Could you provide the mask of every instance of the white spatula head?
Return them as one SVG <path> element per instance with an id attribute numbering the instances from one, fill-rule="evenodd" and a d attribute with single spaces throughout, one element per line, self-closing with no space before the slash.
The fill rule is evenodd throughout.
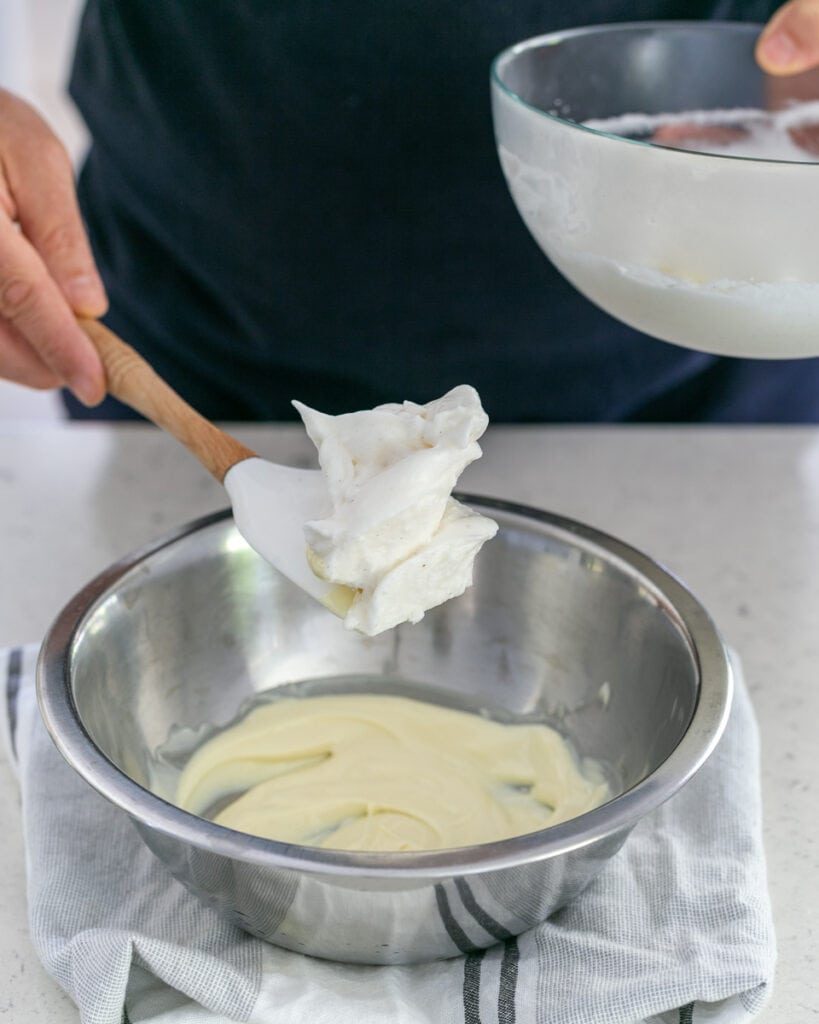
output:
<path id="1" fill-rule="evenodd" d="M 295 584 L 340 616 L 345 614 L 354 596 L 354 591 L 319 579 L 310 568 L 304 531 L 305 522 L 330 514 L 331 508 L 327 487 L 321 472 L 278 465 L 257 457 L 238 462 L 225 474 L 224 485 L 231 499 L 235 522 L 239 531 L 254 550 Z"/>

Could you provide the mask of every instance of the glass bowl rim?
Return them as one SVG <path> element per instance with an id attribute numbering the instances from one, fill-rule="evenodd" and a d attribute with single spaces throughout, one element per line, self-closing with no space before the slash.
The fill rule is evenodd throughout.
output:
<path id="1" fill-rule="evenodd" d="M 773 158 L 711 153 L 695 149 L 684 149 L 626 137 L 588 126 L 545 110 L 524 99 L 503 81 L 502 72 L 515 58 L 526 51 L 559 44 L 565 40 L 582 36 L 650 29 L 676 30 L 685 29 L 732 31 L 758 35 L 765 26 L 752 22 L 693 20 L 650 20 L 630 22 L 618 22 L 559 30 L 527 38 L 507 47 L 495 56 L 490 67 L 491 86 L 515 103 L 547 120 L 615 143 L 679 154 L 684 157 L 710 161 L 731 161 L 754 165 L 775 165 L 800 168 L 816 166 L 819 159 L 802 161 Z"/>

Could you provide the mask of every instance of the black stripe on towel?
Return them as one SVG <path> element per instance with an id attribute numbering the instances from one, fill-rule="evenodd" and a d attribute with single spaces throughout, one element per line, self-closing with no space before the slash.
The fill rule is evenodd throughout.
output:
<path id="1" fill-rule="evenodd" d="M 448 934 L 457 947 L 464 953 L 472 953 L 480 948 L 470 940 L 453 916 L 447 895 L 441 883 L 435 885 L 436 900 L 439 913 Z"/>
<path id="2" fill-rule="evenodd" d="M 17 758 L 16 736 L 17 724 L 17 710 L 18 698 L 22 674 L 23 654 L 22 648 L 17 647 L 10 652 L 8 660 L 5 692 L 10 741 L 12 753 L 15 759 Z"/>
<path id="3" fill-rule="evenodd" d="M 498 1004 L 498 1024 L 515 1024 L 516 1016 L 515 1000 L 518 975 L 519 951 L 517 940 L 513 938 L 505 944 L 500 973 Z"/>
<path id="4" fill-rule="evenodd" d="M 464 878 L 456 878 L 455 884 L 465 908 L 487 933 L 500 941 L 505 941 L 514 937 L 511 933 L 483 909 L 478 903 L 471 889 Z"/>
<path id="5" fill-rule="evenodd" d="M 480 985 L 482 961 L 486 950 L 480 950 L 466 956 L 464 962 L 463 998 L 464 1008 L 464 1024 L 481 1024 L 480 1015 Z"/>
<path id="6" fill-rule="evenodd" d="M 692 1002 L 680 1008 L 679 1013 L 679 1024 L 693 1024 L 693 1017 L 694 1003 Z"/>

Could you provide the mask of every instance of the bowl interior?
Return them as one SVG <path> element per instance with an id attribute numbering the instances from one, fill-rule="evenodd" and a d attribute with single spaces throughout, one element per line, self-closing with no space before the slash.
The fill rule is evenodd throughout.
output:
<path id="1" fill-rule="evenodd" d="M 653 114 L 738 107 L 765 109 L 770 81 L 754 60 L 754 47 L 760 27 L 747 24 L 674 24 L 648 23 L 643 25 L 605 26 L 584 31 L 559 33 L 506 52 L 496 63 L 497 80 L 524 102 L 545 112 L 576 121 L 619 116 L 631 112 Z"/>
<path id="2" fill-rule="evenodd" d="M 210 728 L 233 721 L 243 704 L 260 692 L 312 679 L 316 686 L 394 690 L 467 708 L 485 707 L 501 716 L 530 716 L 555 722 L 580 753 L 603 761 L 617 794 L 635 785 L 666 759 L 686 731 L 699 695 L 698 667 L 686 629 L 664 594 L 634 566 L 571 529 L 491 505 L 485 510 L 499 521 L 502 529 L 477 560 L 475 584 L 465 596 L 427 614 L 421 623 L 368 639 L 351 632 L 249 549 L 227 517 L 189 534 L 144 557 L 95 602 L 78 627 L 69 655 L 73 701 L 91 741 L 131 780 L 165 798 L 171 797 L 179 769 Z"/>

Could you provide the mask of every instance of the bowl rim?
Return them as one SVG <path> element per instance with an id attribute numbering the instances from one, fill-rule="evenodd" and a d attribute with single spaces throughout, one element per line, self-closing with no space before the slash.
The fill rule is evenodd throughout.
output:
<path id="1" fill-rule="evenodd" d="M 442 878 L 516 866 L 569 853 L 628 829 L 683 787 L 710 756 L 723 733 L 731 707 L 734 681 L 729 653 L 707 611 L 679 579 L 641 551 L 597 529 L 558 514 L 499 499 L 459 493 L 456 498 L 490 513 L 497 512 L 532 520 L 574 540 L 587 550 L 596 548 L 628 574 L 640 578 L 685 637 L 698 675 L 699 693 L 689 725 L 673 751 L 650 775 L 621 795 L 582 815 L 544 830 L 480 845 L 419 853 L 361 853 L 297 845 L 243 834 L 199 817 L 172 804 L 132 780 L 99 749 L 83 725 L 71 694 L 70 666 L 75 640 L 91 612 L 117 582 L 153 555 L 202 530 L 231 518 L 230 508 L 191 521 L 119 559 L 78 591 L 58 614 L 43 643 L 37 665 L 37 698 L 42 718 L 54 744 L 68 764 L 94 789 L 134 819 L 138 825 L 240 862 L 325 875 L 391 878 Z"/>
<path id="2" fill-rule="evenodd" d="M 761 23 L 724 20 L 647 20 L 584 26 L 555 31 L 527 38 L 507 47 L 495 56 L 490 65 L 490 80 L 492 88 L 498 90 L 502 95 L 544 119 L 612 142 L 678 154 L 686 158 L 695 157 L 701 159 L 739 161 L 747 164 L 774 165 L 793 167 L 815 167 L 819 159 L 802 161 L 772 158 L 710 153 L 695 149 L 685 149 L 629 138 L 589 126 L 549 112 L 524 99 L 503 81 L 502 73 L 506 66 L 523 52 L 545 46 L 554 46 L 567 39 L 596 34 L 626 32 L 641 29 L 724 31 L 729 30 L 758 35 L 765 28 Z"/>

